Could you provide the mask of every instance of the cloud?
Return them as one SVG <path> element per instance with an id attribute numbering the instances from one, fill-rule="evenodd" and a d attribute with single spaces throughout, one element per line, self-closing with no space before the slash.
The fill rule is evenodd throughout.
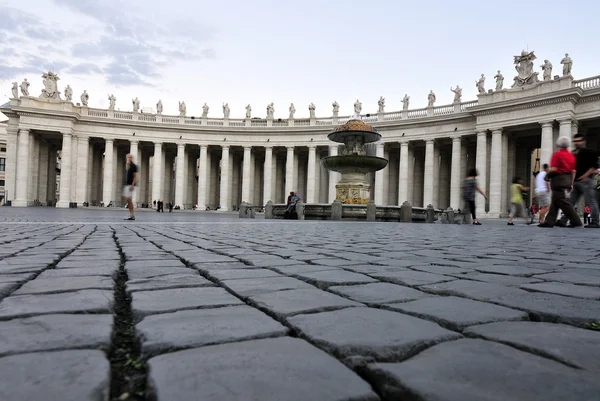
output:
<path id="1" fill-rule="evenodd" d="M 18 66 L 20 67 L 4 65 L 0 64 L 0 80 L 4 80 L 13 79 L 20 75 L 24 75 L 32 73 L 38 73 L 41 71 L 35 67 L 29 66 Z"/>
<path id="2" fill-rule="evenodd" d="M 0 5 L 0 32 L 6 33 L 0 36 L 0 43 L 9 43 L 10 36 L 15 36 L 34 41 L 41 41 L 48 42 L 60 40 L 67 36 L 67 32 L 54 26 L 48 26 L 41 20 L 34 15 L 18 9 Z"/>
<path id="3" fill-rule="evenodd" d="M 97 65 L 92 63 L 82 63 L 75 65 L 71 66 L 68 70 L 69 73 L 76 74 L 84 75 L 95 74 L 100 74 L 104 71 Z"/>

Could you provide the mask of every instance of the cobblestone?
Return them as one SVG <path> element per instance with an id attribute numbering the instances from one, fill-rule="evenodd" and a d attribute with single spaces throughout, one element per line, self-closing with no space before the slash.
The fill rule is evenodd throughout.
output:
<path id="1" fill-rule="evenodd" d="M 282 400 L 481 400 L 502 401 L 566 399 L 597 400 L 600 348 L 600 275 L 592 230 L 540 230 L 522 225 L 507 228 L 505 221 L 485 220 L 483 227 L 421 224 L 290 221 L 241 220 L 229 213 L 179 212 L 163 214 L 139 212 L 136 222 L 123 222 L 122 210 L 60 210 L 48 208 L 0 209 L 0 375 L 0 399 L 62 399 L 93 400 L 118 399 L 122 394 L 108 382 L 127 383 L 134 369 L 140 383 L 148 383 L 144 398 L 162 401 L 175 399 Z"/>

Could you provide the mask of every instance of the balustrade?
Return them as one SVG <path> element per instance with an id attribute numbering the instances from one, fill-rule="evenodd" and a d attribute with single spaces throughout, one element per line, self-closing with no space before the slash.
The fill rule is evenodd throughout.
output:
<path id="1" fill-rule="evenodd" d="M 132 114 L 127 112 L 119 112 L 115 111 L 114 114 L 114 118 L 119 119 L 133 120 L 132 119 Z"/>
<path id="2" fill-rule="evenodd" d="M 427 108 L 424 108 L 420 109 L 408 110 L 408 111 L 407 115 L 409 119 L 412 118 L 417 118 L 426 117 L 427 115 Z"/>
<path id="3" fill-rule="evenodd" d="M 108 116 L 108 112 L 107 110 L 97 109 L 88 109 L 88 116 L 98 117 L 102 117 L 107 118 Z"/>
<path id="4" fill-rule="evenodd" d="M 433 112 L 434 115 L 441 115 L 450 114 L 454 112 L 454 105 L 448 105 L 446 106 L 442 106 L 434 107 Z"/>
<path id="5" fill-rule="evenodd" d="M 582 88 L 583 90 L 587 90 L 596 88 L 600 87 L 600 76 L 594 76 L 596 77 L 592 77 L 580 80 L 573 81 L 573 86 Z"/>

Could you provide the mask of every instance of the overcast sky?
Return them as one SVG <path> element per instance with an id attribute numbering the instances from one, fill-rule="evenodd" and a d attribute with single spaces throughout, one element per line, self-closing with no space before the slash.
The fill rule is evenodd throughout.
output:
<path id="1" fill-rule="evenodd" d="M 493 77 L 498 69 L 505 75 L 505 86 L 510 86 L 515 75 L 513 57 L 523 49 L 535 50 L 537 72 L 546 57 L 554 66 L 553 75 L 562 73 L 560 61 L 566 51 L 573 59 L 573 76 L 580 78 L 600 75 L 600 4 L 596 1 L 581 0 L 563 1 L 480 1 L 454 0 L 405 1 L 311 0 L 298 1 L 232 0 L 225 1 L 159 0 L 0 0 L 0 105 L 9 100 L 12 82 L 29 78 L 31 94 L 37 96 L 42 91 L 42 71 L 53 70 L 60 76 L 59 89 L 70 83 L 76 103 L 83 89 L 88 90 L 90 107 L 107 108 L 108 94 L 115 93 L 119 110 L 132 110 L 132 98 L 139 97 L 142 107 L 155 107 L 157 101 L 162 98 L 165 114 L 177 114 L 178 101 L 185 100 L 189 115 L 201 115 L 204 102 L 210 106 L 209 116 L 222 117 L 222 102 L 229 102 L 232 118 L 243 118 L 246 104 L 251 103 L 253 117 L 265 117 L 267 103 L 275 102 L 275 118 L 287 118 L 289 103 L 294 102 L 298 117 L 308 117 L 308 103 L 315 102 L 317 116 L 330 116 L 334 99 L 340 104 L 340 115 L 352 114 L 352 104 L 358 99 L 363 103 L 363 113 L 376 112 L 379 96 L 386 97 L 386 111 L 401 110 L 401 98 L 407 93 L 411 99 L 410 108 L 426 107 L 428 90 L 435 90 L 438 105 L 452 103 L 451 85 L 463 87 L 463 100 L 476 100 L 475 82 L 482 72 L 487 76 L 486 89 L 495 87 Z"/>

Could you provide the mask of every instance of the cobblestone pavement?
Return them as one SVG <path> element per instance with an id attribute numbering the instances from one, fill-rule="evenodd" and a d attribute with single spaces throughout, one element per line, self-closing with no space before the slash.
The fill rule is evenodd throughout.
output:
<path id="1" fill-rule="evenodd" d="M 600 230 L 557 228 L 544 230 L 522 224 L 507 228 L 504 221 L 484 221 L 483 227 L 430 224 L 240 220 L 234 214 L 139 212 L 137 222 L 122 222 L 124 211 L 109 211 L 0 208 L 0 400 L 185 400 L 328 401 L 357 400 L 479 401 L 544 400 L 597 401 L 600 397 Z"/>

